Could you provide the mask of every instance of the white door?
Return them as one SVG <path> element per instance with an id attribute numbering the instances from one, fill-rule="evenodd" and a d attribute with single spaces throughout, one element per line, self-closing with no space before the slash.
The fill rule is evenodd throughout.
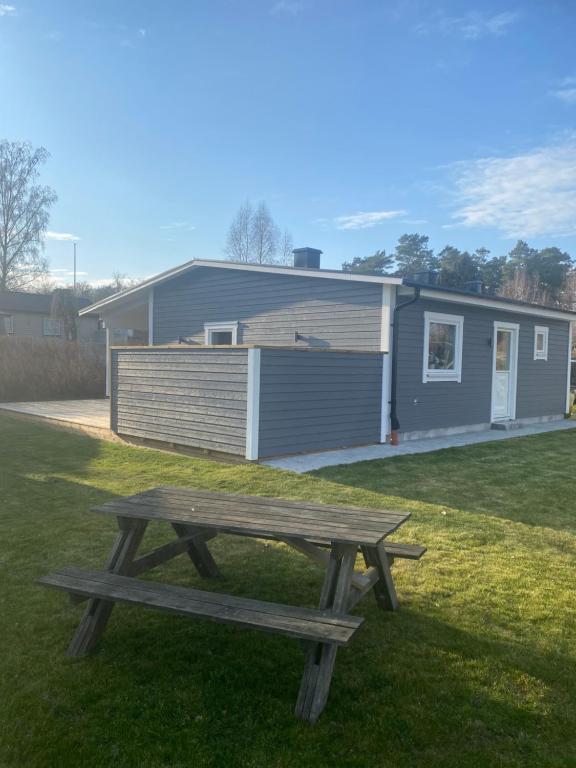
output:
<path id="1" fill-rule="evenodd" d="M 514 324 L 502 323 L 494 323 L 494 346 L 492 392 L 492 420 L 509 420 L 515 418 L 516 402 L 517 361 L 518 347 L 518 326 Z"/>

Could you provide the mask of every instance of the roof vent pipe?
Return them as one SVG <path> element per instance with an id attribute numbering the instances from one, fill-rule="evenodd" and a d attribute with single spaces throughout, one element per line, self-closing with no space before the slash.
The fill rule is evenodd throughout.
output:
<path id="1" fill-rule="evenodd" d="M 438 281 L 438 272 L 433 270 L 427 270 L 423 271 L 420 271 L 412 274 L 407 277 L 406 280 L 411 283 L 415 283 L 421 285 L 436 286 Z"/>
<path id="2" fill-rule="evenodd" d="M 464 286 L 465 290 L 475 293 L 482 294 L 483 292 L 483 284 L 481 280 L 474 280 L 465 282 Z"/>
<path id="3" fill-rule="evenodd" d="M 320 269 L 320 258 L 322 251 L 311 247 L 295 248 L 292 252 L 294 256 L 294 268 L 311 269 Z"/>

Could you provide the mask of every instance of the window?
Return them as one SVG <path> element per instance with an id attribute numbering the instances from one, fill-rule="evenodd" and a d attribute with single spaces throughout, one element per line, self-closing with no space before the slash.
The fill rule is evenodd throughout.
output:
<path id="1" fill-rule="evenodd" d="M 435 381 L 452 381 L 461 382 L 463 331 L 464 318 L 462 316 L 425 312 L 423 379 L 424 383 Z"/>
<path id="2" fill-rule="evenodd" d="M 534 360 L 547 360 L 548 352 L 548 341 L 549 327 L 535 326 L 534 339 Z"/>
<path id="3" fill-rule="evenodd" d="M 238 322 L 219 322 L 217 323 L 206 323 L 204 327 L 205 329 L 205 344 L 210 345 L 235 345 L 239 342 L 237 341 L 238 333 Z"/>
<path id="4" fill-rule="evenodd" d="M 59 318 L 54 318 L 48 317 L 43 319 L 43 336 L 61 336 L 61 322 Z"/>
<path id="5" fill-rule="evenodd" d="M 3 315 L 5 316 L 0 316 L 0 327 L 4 326 L 3 327 L 4 334 L 14 334 L 14 320 L 13 316 L 7 315 Z"/>

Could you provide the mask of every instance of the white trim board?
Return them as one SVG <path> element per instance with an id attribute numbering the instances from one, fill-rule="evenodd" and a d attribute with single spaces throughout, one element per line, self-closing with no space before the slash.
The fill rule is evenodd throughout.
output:
<path id="1" fill-rule="evenodd" d="M 507 312 L 515 313 L 560 320 L 575 321 L 576 319 L 575 315 L 557 310 L 510 303 L 503 301 L 492 299 L 488 296 L 478 295 L 478 297 L 448 292 L 427 288 L 421 290 L 421 297 L 446 302 L 462 304 L 469 304 Z"/>
<path id="2" fill-rule="evenodd" d="M 155 289 L 151 288 L 148 295 L 148 342 L 149 346 L 152 346 L 154 342 L 153 333 L 154 303 L 154 290 Z"/>
<path id="3" fill-rule="evenodd" d="M 261 350 L 252 348 L 248 349 L 247 360 L 247 404 L 246 427 L 246 444 L 245 459 L 254 461 L 258 459 L 259 449 L 260 394 Z"/>
<path id="4" fill-rule="evenodd" d="M 568 352 L 567 384 L 566 399 L 565 413 L 568 414 L 570 413 L 570 400 L 571 388 L 570 384 L 571 380 L 571 371 L 572 359 L 571 352 L 572 348 L 573 330 L 573 324 L 571 323 L 569 327 Z"/>
<path id="5" fill-rule="evenodd" d="M 385 443 L 390 433 L 390 408 L 392 367 L 391 362 L 391 355 L 394 354 L 393 345 L 393 315 L 396 299 L 396 291 L 391 286 L 383 285 L 382 290 L 381 331 L 381 351 L 383 352 L 382 369 L 381 421 L 380 428 L 380 442 Z"/>

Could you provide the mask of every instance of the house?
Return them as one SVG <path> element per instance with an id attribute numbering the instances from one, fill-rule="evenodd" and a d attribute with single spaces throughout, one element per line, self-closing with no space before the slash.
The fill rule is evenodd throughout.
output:
<path id="1" fill-rule="evenodd" d="M 118 433 L 240 455 L 253 460 L 278 455 L 513 426 L 562 418 L 568 409 L 572 313 L 485 295 L 476 284 L 473 290 L 454 290 L 437 286 L 429 274 L 409 279 L 320 269 L 320 250 L 305 248 L 295 250 L 293 268 L 195 259 L 80 311 L 81 315 L 98 312 L 105 323 L 109 340 L 119 328 L 147 336 L 149 346 L 109 348 L 108 386 L 112 401 L 112 426 Z"/>
<path id="2" fill-rule="evenodd" d="M 64 338 L 64 325 L 62 320 L 52 316 L 51 311 L 53 296 L 49 294 L 41 294 L 13 291 L 0 291 L 0 335 L 54 338 Z M 77 322 L 78 340 L 88 342 L 103 341 L 100 329 L 98 314 L 87 312 Z M 90 302 L 84 298 L 75 298 L 78 309 L 87 307 Z"/>

